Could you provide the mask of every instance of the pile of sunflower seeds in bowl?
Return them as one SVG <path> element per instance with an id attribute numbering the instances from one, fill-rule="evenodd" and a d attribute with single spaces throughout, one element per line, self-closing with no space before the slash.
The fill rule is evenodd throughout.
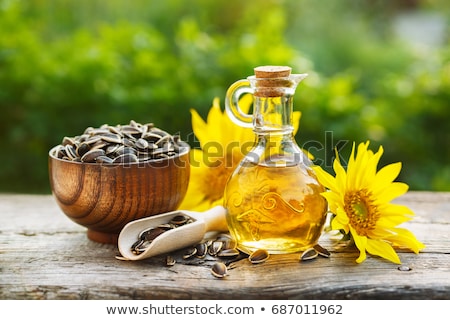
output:
<path id="1" fill-rule="evenodd" d="M 64 137 L 61 144 L 56 147 L 53 155 L 60 159 L 78 162 L 111 164 L 116 163 L 135 163 L 172 157 L 188 151 L 189 146 L 180 139 L 179 135 L 172 135 L 165 131 L 155 127 L 153 123 L 141 124 L 131 119 L 130 124 L 113 126 L 105 124 L 97 128 L 91 127 L 86 128 L 82 135 L 71 137 Z"/>

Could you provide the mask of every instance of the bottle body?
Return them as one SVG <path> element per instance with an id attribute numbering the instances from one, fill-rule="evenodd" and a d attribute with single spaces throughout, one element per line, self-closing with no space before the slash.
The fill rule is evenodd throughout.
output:
<path id="1" fill-rule="evenodd" d="M 296 145 L 293 146 L 297 153 L 289 154 L 286 160 L 286 154 L 271 154 L 269 159 L 262 154 L 257 154 L 261 151 L 267 152 L 267 148 L 262 148 L 258 142 L 256 147 L 250 151 L 231 176 L 226 186 L 224 198 L 224 205 L 227 209 L 227 221 L 231 235 L 233 236 L 240 249 L 246 252 L 252 252 L 258 249 L 264 249 L 274 254 L 302 251 L 316 244 L 321 234 L 326 217 L 327 205 L 326 200 L 319 194 L 326 190 L 318 183 L 305 155 Z"/>

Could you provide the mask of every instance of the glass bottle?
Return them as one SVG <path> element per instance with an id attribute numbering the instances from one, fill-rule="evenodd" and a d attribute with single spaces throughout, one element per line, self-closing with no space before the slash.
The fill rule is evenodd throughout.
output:
<path id="1" fill-rule="evenodd" d="M 294 139 L 292 122 L 293 108 L 293 98 L 297 85 L 308 75 L 304 74 L 291 74 L 291 68 L 280 66 L 262 66 L 254 69 L 255 74 L 232 84 L 227 92 L 225 103 L 227 114 L 237 124 L 246 127 L 252 127 L 255 133 L 255 143 L 229 178 L 225 189 L 224 204 L 227 210 L 227 221 L 231 234 L 237 243 L 239 249 L 249 253 L 263 248 L 273 254 L 303 251 L 316 244 L 322 232 L 326 217 L 327 207 L 326 200 L 319 194 L 326 190 L 317 180 L 311 167 L 312 163 L 308 157 L 299 147 Z M 239 97 L 248 92 L 253 95 L 253 116 L 243 113 L 238 105 Z"/>

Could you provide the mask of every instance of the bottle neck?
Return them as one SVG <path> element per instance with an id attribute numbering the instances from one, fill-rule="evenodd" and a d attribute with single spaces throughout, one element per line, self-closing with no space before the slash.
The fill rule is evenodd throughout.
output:
<path id="1" fill-rule="evenodd" d="M 293 124 L 293 94 L 288 93 L 274 97 L 258 96 L 256 91 L 254 98 L 254 131 L 256 135 L 256 144 L 252 154 L 254 163 L 258 163 L 267 166 L 292 166 L 306 161 L 303 153 L 296 143 L 293 133 L 294 129 Z"/>
<path id="2" fill-rule="evenodd" d="M 283 134 L 291 135 L 293 131 L 293 94 L 287 93 L 286 92 L 282 95 L 273 97 L 259 96 L 255 92 L 254 101 L 254 130 L 257 135 L 285 135 Z"/>

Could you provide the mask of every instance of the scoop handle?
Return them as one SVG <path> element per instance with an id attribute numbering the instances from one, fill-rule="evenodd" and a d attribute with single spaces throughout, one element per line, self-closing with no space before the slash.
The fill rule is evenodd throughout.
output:
<path id="1" fill-rule="evenodd" d="M 226 211 L 225 207 L 219 205 L 214 207 L 203 213 L 205 226 L 205 231 L 221 231 L 226 232 L 228 231 L 228 227 L 226 219 Z"/>

